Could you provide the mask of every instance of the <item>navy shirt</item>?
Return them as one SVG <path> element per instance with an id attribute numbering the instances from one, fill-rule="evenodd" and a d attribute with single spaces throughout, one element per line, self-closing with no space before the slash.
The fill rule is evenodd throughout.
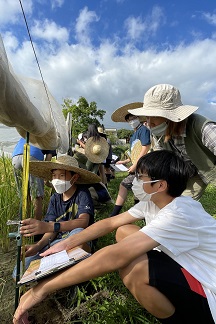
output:
<path id="1" fill-rule="evenodd" d="M 55 193 L 52 195 L 44 221 L 62 222 L 78 218 L 80 214 L 85 213 L 89 214 L 90 218 L 89 223 L 89 227 L 94 221 L 94 208 L 92 199 L 90 193 L 88 189 L 78 184 L 76 191 L 71 198 L 66 201 L 62 201 L 62 194 Z M 65 233 L 60 232 L 56 238 L 61 238 L 66 234 L 69 232 L 63 232 Z"/>

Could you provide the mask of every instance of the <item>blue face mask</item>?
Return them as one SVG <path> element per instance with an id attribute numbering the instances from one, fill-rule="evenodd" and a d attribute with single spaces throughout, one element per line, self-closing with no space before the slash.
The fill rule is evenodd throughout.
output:
<path id="1" fill-rule="evenodd" d="M 166 130 L 168 126 L 167 122 L 165 122 L 161 123 L 161 124 L 154 127 L 150 128 L 150 132 L 154 135 L 157 136 L 161 136 L 165 135 Z"/>

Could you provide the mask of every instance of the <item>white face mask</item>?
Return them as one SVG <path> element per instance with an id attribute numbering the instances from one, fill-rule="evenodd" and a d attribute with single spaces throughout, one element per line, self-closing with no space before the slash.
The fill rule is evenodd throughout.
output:
<path id="1" fill-rule="evenodd" d="M 151 133 L 156 136 L 161 136 L 165 135 L 165 132 L 168 126 L 167 122 L 165 122 L 161 123 L 161 124 L 154 127 L 150 128 Z"/>
<path id="2" fill-rule="evenodd" d="M 140 123 L 139 119 L 137 118 L 135 119 L 134 119 L 130 121 L 129 122 L 130 126 L 134 129 L 138 127 Z"/>
<path id="3" fill-rule="evenodd" d="M 53 179 L 52 182 L 52 184 L 55 190 L 58 194 L 61 194 L 65 192 L 71 188 L 72 186 L 71 182 L 70 182 L 71 180 L 68 181 L 64 180 L 57 179 Z"/>
<path id="4" fill-rule="evenodd" d="M 152 183 L 160 181 L 160 180 L 145 181 L 139 180 L 135 177 L 132 183 L 132 190 L 136 198 L 140 201 L 150 201 L 152 196 L 153 195 L 158 192 L 156 192 L 149 194 L 144 191 L 143 184 L 146 183 Z"/>

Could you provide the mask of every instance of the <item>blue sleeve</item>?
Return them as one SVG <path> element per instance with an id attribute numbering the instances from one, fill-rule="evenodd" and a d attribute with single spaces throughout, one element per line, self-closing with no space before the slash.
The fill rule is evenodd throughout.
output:
<path id="1" fill-rule="evenodd" d="M 139 136 L 139 140 L 141 141 L 142 146 L 150 145 L 151 141 L 150 138 L 150 130 L 146 127 L 144 125 L 137 131 L 140 131 L 138 135 Z"/>

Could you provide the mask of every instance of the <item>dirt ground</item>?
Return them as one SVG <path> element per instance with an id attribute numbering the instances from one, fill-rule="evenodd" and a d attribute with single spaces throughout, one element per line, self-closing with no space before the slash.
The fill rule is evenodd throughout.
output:
<path id="1" fill-rule="evenodd" d="M 15 242 L 11 240 L 10 248 L 8 252 L 0 251 L 0 307 L 0 323 L 3 324 L 3 323 L 7 324 L 12 323 L 13 314 L 15 309 L 15 283 L 11 276 L 13 268 L 16 263 L 17 247 Z M 64 310 L 60 308 L 58 302 L 53 295 L 51 298 L 47 298 L 47 300 L 37 307 L 30 314 L 31 324 L 44 324 L 65 323 L 64 314 L 63 315 Z M 52 319 L 49 318 L 52 317 Z"/>

